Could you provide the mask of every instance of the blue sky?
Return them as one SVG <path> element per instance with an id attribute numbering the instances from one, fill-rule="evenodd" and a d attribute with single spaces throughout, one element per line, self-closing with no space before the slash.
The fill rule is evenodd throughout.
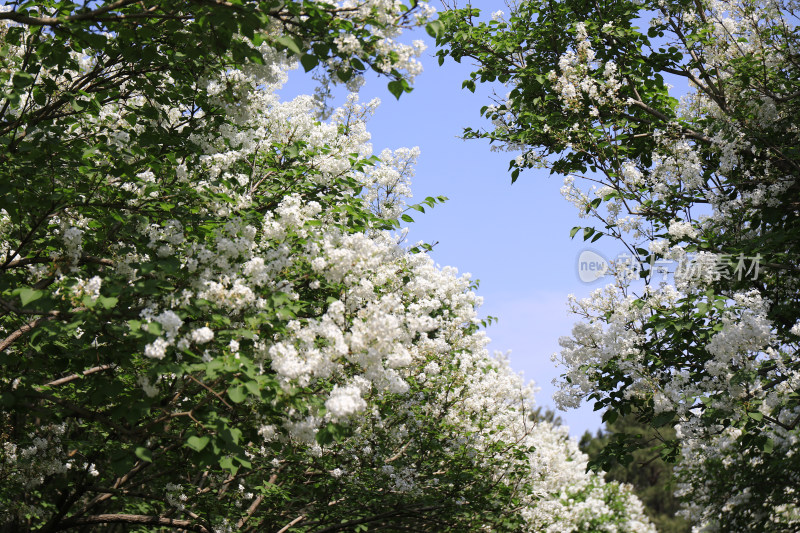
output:
<path id="1" fill-rule="evenodd" d="M 517 154 L 490 152 L 488 142 L 459 140 L 463 127 L 483 125 L 477 111 L 488 103 L 489 87 L 479 87 L 475 94 L 460 88 L 471 67 L 448 60 L 440 68 L 432 41 L 422 30 L 408 37 L 427 40 L 429 47 L 421 59 L 425 70 L 415 81 L 414 90 L 397 101 L 386 89 L 386 81 L 370 77 L 360 93 L 364 102 L 376 96 L 383 101 L 369 127 L 375 152 L 388 148 L 420 146 L 421 154 L 412 189 L 417 202 L 428 196 L 447 195 L 449 201 L 424 214 L 410 211 L 416 222 L 410 225 L 409 241 L 438 242 L 431 255 L 437 263 L 456 267 L 480 280 L 479 294 L 485 298 L 481 313 L 499 318 L 487 331 L 491 339 L 490 350 L 510 351 L 511 366 L 542 389 L 535 397 L 539 405 L 552 406 L 553 381 L 561 372 L 550 359 L 558 349 L 558 337 L 568 334 L 574 321 L 565 308 L 568 294 L 586 296 L 604 282 L 581 283 L 576 272 L 578 253 L 587 248 L 579 237 L 573 241 L 568 235 L 572 226 L 583 225 L 575 208 L 560 196 L 561 178 L 548 176 L 547 171 L 526 170 L 512 186 L 507 163 Z M 601 426 L 600 415 L 589 407 L 558 413 L 575 437 L 587 430 L 594 431 Z M 309 79 L 298 71 L 281 93 L 286 96 L 309 91 Z M 500 2 L 475 0 L 472 5 L 487 13 L 506 7 Z"/>

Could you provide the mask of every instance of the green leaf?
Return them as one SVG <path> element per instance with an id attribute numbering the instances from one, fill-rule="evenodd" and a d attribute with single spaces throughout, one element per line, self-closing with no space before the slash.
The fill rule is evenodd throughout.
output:
<path id="1" fill-rule="evenodd" d="M 759 412 L 748 412 L 747 415 L 752 419 L 756 421 L 761 421 L 763 418 L 763 414 Z"/>
<path id="2" fill-rule="evenodd" d="M 186 446 L 198 452 L 202 451 L 206 447 L 210 440 L 210 437 L 206 436 L 190 436 L 186 442 Z"/>
<path id="3" fill-rule="evenodd" d="M 74 111 L 79 112 L 83 111 L 86 107 L 85 103 L 80 101 L 76 98 L 73 98 L 70 103 Z"/>
<path id="4" fill-rule="evenodd" d="M 406 214 L 401 215 L 401 217 L 402 220 L 408 223 L 413 223 L 414 221 L 414 219 L 408 215 Z"/>
<path id="5" fill-rule="evenodd" d="M 258 396 L 262 395 L 261 394 L 261 389 L 257 381 L 249 381 L 244 384 L 244 385 L 251 395 Z"/>
<path id="6" fill-rule="evenodd" d="M 343 82 L 347 82 L 352 78 L 353 72 L 351 69 L 340 69 L 336 71 L 336 73 L 337 77 Z"/>
<path id="7" fill-rule="evenodd" d="M 152 451 L 147 448 L 139 446 L 135 450 L 135 455 L 140 459 L 144 461 L 152 463 L 153 462 L 152 455 Z"/>
<path id="8" fill-rule="evenodd" d="M 350 60 L 350 65 L 357 71 L 362 71 L 366 70 L 366 68 L 362 61 L 356 57 L 355 57 Z"/>
<path id="9" fill-rule="evenodd" d="M 17 72 L 14 76 L 12 82 L 14 88 L 19 90 L 27 87 L 33 84 L 34 80 L 33 76 L 26 72 Z"/>
<path id="10" fill-rule="evenodd" d="M 652 420 L 650 424 L 654 427 L 661 427 L 667 424 L 673 420 L 676 414 L 676 411 L 668 411 L 657 414 Z"/>
<path id="11" fill-rule="evenodd" d="M 435 20 L 428 23 L 425 28 L 427 33 L 433 38 L 437 39 L 443 34 L 444 30 L 444 24 L 439 20 Z"/>
<path id="12" fill-rule="evenodd" d="M 231 400 L 236 403 L 240 403 L 244 401 L 247 396 L 247 393 L 245 389 L 242 385 L 238 385 L 228 389 L 227 393 Z"/>
<path id="13" fill-rule="evenodd" d="M 395 80 L 388 83 L 388 89 L 392 95 L 394 95 L 398 100 L 404 91 L 404 87 L 401 81 Z"/>
<path id="14" fill-rule="evenodd" d="M 334 442 L 337 438 L 338 434 L 337 428 L 333 423 L 329 423 L 324 427 L 319 429 L 315 437 L 318 444 L 325 446 Z"/>
<path id="15" fill-rule="evenodd" d="M 305 54 L 301 57 L 300 62 L 306 72 L 308 72 L 315 68 L 319 63 L 319 58 L 315 55 L 309 54 Z"/>
<path id="16" fill-rule="evenodd" d="M 233 463 L 233 458 L 229 456 L 226 456 L 219 459 L 219 466 L 224 469 L 229 471 L 232 475 L 236 475 L 237 471 L 238 473 L 239 466 Z"/>
<path id="17" fill-rule="evenodd" d="M 27 306 L 30 303 L 41 298 L 45 293 L 43 291 L 35 290 L 31 288 L 24 288 L 19 291 L 19 296 L 23 307 Z"/>
<path id="18" fill-rule="evenodd" d="M 611 409 L 605 411 L 602 417 L 602 421 L 608 424 L 612 424 L 618 419 L 619 413 Z"/>
<path id="19" fill-rule="evenodd" d="M 575 226 L 577 227 L 573 227 L 570 232 L 570 238 L 574 238 L 574 237 L 582 228 L 579 226 Z"/>
<path id="20" fill-rule="evenodd" d="M 762 445 L 762 451 L 767 454 L 771 454 L 773 452 L 774 448 L 774 443 L 773 439 L 769 438 L 768 437 Z"/>
<path id="21" fill-rule="evenodd" d="M 290 51 L 294 54 L 299 56 L 303 54 L 301 47 L 303 43 L 298 39 L 288 36 L 281 36 L 275 40 L 277 43 Z"/>
<path id="22" fill-rule="evenodd" d="M 105 297 L 101 296 L 97 298 L 97 303 L 99 303 L 103 308 L 107 309 L 111 309 L 116 306 L 118 302 L 118 298 L 114 297 Z"/>

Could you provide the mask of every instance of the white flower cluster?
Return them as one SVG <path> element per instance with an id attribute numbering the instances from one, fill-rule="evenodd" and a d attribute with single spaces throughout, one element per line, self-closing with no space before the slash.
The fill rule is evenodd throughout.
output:
<path id="1" fill-rule="evenodd" d="M 612 60 L 601 64 L 595 62 L 596 53 L 592 48 L 584 23 L 578 23 L 575 28 L 576 34 L 576 43 L 575 50 L 569 50 L 559 58 L 559 72 L 551 71 L 548 76 L 558 94 L 564 106 L 569 109 L 581 107 L 584 97 L 593 103 L 589 113 L 593 116 L 598 116 L 598 106 L 609 104 L 619 100 L 618 92 L 623 82 L 619 79 L 617 66 Z M 588 74 L 593 71 L 602 73 L 600 82 Z"/>
<path id="2" fill-rule="evenodd" d="M 334 387 L 329 398 L 325 403 L 325 405 L 334 420 L 345 418 L 362 411 L 366 408 L 366 402 L 361 396 L 361 391 L 359 387 L 350 385 L 345 387 Z"/>
<path id="3" fill-rule="evenodd" d="M 98 276 L 93 276 L 90 280 L 78 279 L 72 290 L 74 297 L 78 300 L 82 299 L 84 296 L 88 296 L 92 300 L 96 300 L 100 295 L 100 289 L 102 285 L 102 279 Z"/>
<path id="4" fill-rule="evenodd" d="M 25 445 L 8 442 L 3 443 L 2 458 L 0 465 L 0 475 L 14 477 L 25 490 L 32 490 L 44 483 L 49 476 L 56 474 L 63 473 L 72 468 L 74 461 L 69 459 L 62 440 L 68 428 L 66 422 L 58 425 L 50 425 L 40 428 L 38 432 L 28 434 Z M 0 510 L 14 502 L 0 502 Z M 87 471 L 91 470 L 96 472 L 93 465 L 86 464 Z"/>

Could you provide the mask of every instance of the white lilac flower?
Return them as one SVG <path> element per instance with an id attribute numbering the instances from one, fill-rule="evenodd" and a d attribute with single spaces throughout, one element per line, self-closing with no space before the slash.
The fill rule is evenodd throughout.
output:
<path id="1" fill-rule="evenodd" d="M 166 350 L 169 345 L 168 341 L 163 338 L 159 337 L 152 342 L 146 345 L 144 352 L 145 356 L 155 359 L 164 359 L 166 352 Z"/>
<path id="2" fill-rule="evenodd" d="M 325 403 L 325 407 L 335 419 L 347 417 L 362 411 L 366 408 L 366 402 L 361 396 L 361 392 L 357 386 L 347 386 L 343 387 L 335 386 L 328 399 Z"/>
<path id="3" fill-rule="evenodd" d="M 191 334 L 192 341 L 198 344 L 204 344 L 210 342 L 214 337 L 214 332 L 209 328 L 205 326 L 194 330 Z"/>
<path id="4" fill-rule="evenodd" d="M 168 309 L 153 319 L 161 325 L 166 336 L 170 339 L 174 339 L 179 329 L 183 325 L 183 320 L 174 312 Z"/>

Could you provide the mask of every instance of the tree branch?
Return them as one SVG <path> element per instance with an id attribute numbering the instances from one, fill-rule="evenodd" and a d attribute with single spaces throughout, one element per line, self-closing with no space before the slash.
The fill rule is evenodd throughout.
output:
<path id="1" fill-rule="evenodd" d="M 30 258 L 24 258 L 12 261 L 0 268 L 7 269 L 15 268 L 32 264 L 40 264 L 57 263 L 59 259 L 50 257 L 32 257 Z M 107 266 L 114 266 L 114 262 L 108 259 L 91 256 L 87 255 L 83 255 L 80 259 L 80 264 L 84 264 L 88 263 L 99 264 Z"/>
<path id="2" fill-rule="evenodd" d="M 0 20 L 11 20 L 18 23 L 36 26 L 57 26 L 69 22 L 85 20 L 91 20 L 110 11 L 137 3 L 141 0 L 118 0 L 118 1 L 85 13 L 68 16 L 62 18 L 54 17 L 33 17 L 14 11 L 0 13 Z"/>
<path id="3" fill-rule="evenodd" d="M 46 316 L 40 317 L 24 325 L 12 333 L 1 342 L 0 343 L 0 353 L 10 346 L 20 337 L 26 333 L 34 329 L 43 322 L 50 320 L 56 317 L 52 316 Z"/>
<path id="4" fill-rule="evenodd" d="M 93 367 L 85 370 L 80 374 L 72 374 L 68 376 L 57 379 L 48 383 L 43 386 L 48 387 L 61 385 L 75 380 L 93 373 L 116 368 L 116 365 L 111 364 L 102 365 Z"/>
<path id="5" fill-rule="evenodd" d="M 68 519 L 54 529 L 56 531 L 67 529 L 82 525 L 119 523 L 128 524 L 141 524 L 161 526 L 169 526 L 194 531 L 201 533 L 211 533 L 211 531 L 201 524 L 197 524 L 190 520 L 176 519 L 159 516 L 124 514 L 99 514 L 83 517 Z"/>
<path id="6" fill-rule="evenodd" d="M 278 529 L 277 533 L 284 533 L 290 529 L 293 526 L 302 521 L 306 518 L 305 515 L 300 515 L 287 524 L 279 530 Z"/>
<path id="7" fill-rule="evenodd" d="M 264 496 L 260 494 L 252 503 L 247 510 L 246 515 L 242 517 L 237 521 L 236 525 L 236 529 L 240 529 L 244 526 L 247 521 L 254 513 L 262 501 Z"/>

